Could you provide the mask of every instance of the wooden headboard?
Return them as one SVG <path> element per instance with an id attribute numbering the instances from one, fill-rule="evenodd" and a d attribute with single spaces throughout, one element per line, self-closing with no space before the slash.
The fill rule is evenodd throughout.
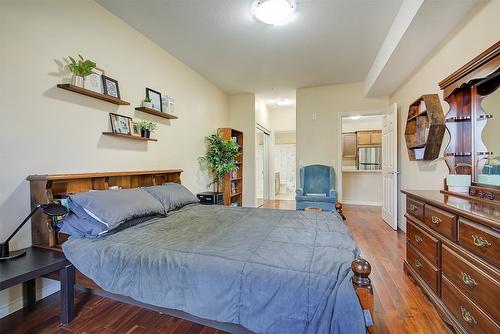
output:
<path id="1" fill-rule="evenodd" d="M 105 190 L 112 187 L 129 188 L 158 185 L 167 182 L 181 183 L 180 176 L 183 170 L 179 169 L 173 169 L 169 170 L 136 171 L 122 172 L 85 173 L 75 174 L 32 175 L 26 177 L 30 184 L 31 209 L 40 204 L 46 204 L 63 195 L 94 190 Z M 39 210 L 31 219 L 32 239 L 33 246 L 61 251 L 60 245 L 67 237 L 49 232 L 48 226 L 49 218 Z M 49 245 L 49 238 L 51 238 L 51 242 Z"/>

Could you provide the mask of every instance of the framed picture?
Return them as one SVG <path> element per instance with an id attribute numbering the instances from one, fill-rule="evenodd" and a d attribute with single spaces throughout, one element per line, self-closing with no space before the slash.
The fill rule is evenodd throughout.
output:
<path id="1" fill-rule="evenodd" d="M 158 110 L 158 111 L 162 111 L 162 102 L 161 93 L 160 93 L 149 88 L 146 88 L 146 97 L 150 98 L 152 103 L 152 108 Z"/>
<path id="2" fill-rule="evenodd" d="M 112 132 L 115 133 L 131 135 L 132 118 L 125 116 L 113 113 L 110 113 L 110 117 Z"/>
<path id="3" fill-rule="evenodd" d="M 104 71 L 100 69 L 96 68 L 92 69 L 92 74 L 89 75 L 84 78 L 84 88 L 89 90 L 103 94 L 104 90 L 103 89 L 103 83 L 102 76 L 104 75 Z"/>
<path id="4" fill-rule="evenodd" d="M 132 132 L 132 135 L 135 136 L 141 136 L 141 130 L 140 130 L 138 122 L 131 121 L 133 122 L 131 122 L 132 126 L 131 128 Z"/>
<path id="5" fill-rule="evenodd" d="M 120 99 L 119 87 L 117 81 L 104 75 L 102 75 L 103 89 L 103 93 L 106 95 L 112 96 L 117 98 Z"/>

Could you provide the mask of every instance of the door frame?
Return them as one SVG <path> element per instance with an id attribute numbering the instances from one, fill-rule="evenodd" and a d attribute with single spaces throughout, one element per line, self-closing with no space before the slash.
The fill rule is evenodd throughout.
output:
<path id="1" fill-rule="evenodd" d="M 265 139 L 263 157 L 264 155 L 264 164 L 263 168 L 264 172 L 264 187 L 263 192 L 264 201 L 272 200 L 271 196 L 272 192 L 271 181 L 271 169 L 272 165 L 271 160 L 272 157 L 271 152 L 271 148 L 272 132 L 260 124 L 259 123 L 255 123 L 256 130 L 262 131 L 266 137 Z M 257 172 L 258 174 L 257 168 L 255 168 L 255 174 L 256 174 L 254 178 L 256 183 L 257 183 Z M 255 184 L 256 189 L 257 191 L 257 185 Z M 255 147 L 255 151 L 258 149 Z M 265 198 L 267 194 L 267 199 Z M 257 196 L 254 197 L 257 199 Z"/>
<path id="2" fill-rule="evenodd" d="M 341 203 L 343 198 L 342 189 L 342 159 L 343 161 L 342 152 L 342 118 L 352 116 L 364 116 L 385 115 L 387 112 L 387 107 L 383 107 L 385 108 L 356 111 L 350 111 L 342 112 L 338 113 L 337 130 L 337 147 L 338 157 L 337 161 L 334 161 L 335 171 L 336 186 L 337 196 L 337 201 Z"/>

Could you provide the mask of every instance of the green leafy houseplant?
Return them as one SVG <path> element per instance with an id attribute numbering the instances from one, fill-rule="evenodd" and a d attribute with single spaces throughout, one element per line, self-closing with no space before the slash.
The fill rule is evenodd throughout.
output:
<path id="1" fill-rule="evenodd" d="M 215 134 L 210 135 L 205 138 L 208 147 L 205 156 L 200 157 L 199 160 L 202 169 L 211 173 L 213 177 L 212 181 L 209 185 L 216 184 L 216 191 L 219 192 L 222 178 L 226 173 L 230 173 L 238 168 L 236 164 L 236 158 L 239 154 L 239 145 L 232 140 L 223 140 L 220 135 L 219 131 Z"/>
<path id="2" fill-rule="evenodd" d="M 84 77 L 89 75 L 92 74 L 92 70 L 96 67 L 96 63 L 90 60 L 86 60 L 80 55 L 78 55 L 79 59 L 77 62 L 73 57 L 69 56 L 70 62 L 68 65 L 68 69 L 75 75 L 77 76 Z"/>
<path id="3" fill-rule="evenodd" d="M 147 138 L 149 138 L 152 131 L 153 133 L 157 128 L 157 124 L 151 121 L 148 121 L 144 120 L 139 122 L 138 121 L 138 126 L 141 131 L 141 136 Z"/>

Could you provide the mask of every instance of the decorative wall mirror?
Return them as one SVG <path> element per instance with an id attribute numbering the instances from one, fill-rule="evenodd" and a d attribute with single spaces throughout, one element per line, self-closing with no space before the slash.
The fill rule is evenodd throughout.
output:
<path id="1" fill-rule="evenodd" d="M 447 130 L 450 135 L 450 142 L 445 150 L 446 161 L 450 174 L 471 175 L 473 183 L 469 190 L 469 195 L 495 201 L 500 203 L 500 91 L 498 87 L 500 83 L 500 40 L 492 46 L 439 83 L 444 98 L 451 107 L 445 117 L 445 122 Z"/>

